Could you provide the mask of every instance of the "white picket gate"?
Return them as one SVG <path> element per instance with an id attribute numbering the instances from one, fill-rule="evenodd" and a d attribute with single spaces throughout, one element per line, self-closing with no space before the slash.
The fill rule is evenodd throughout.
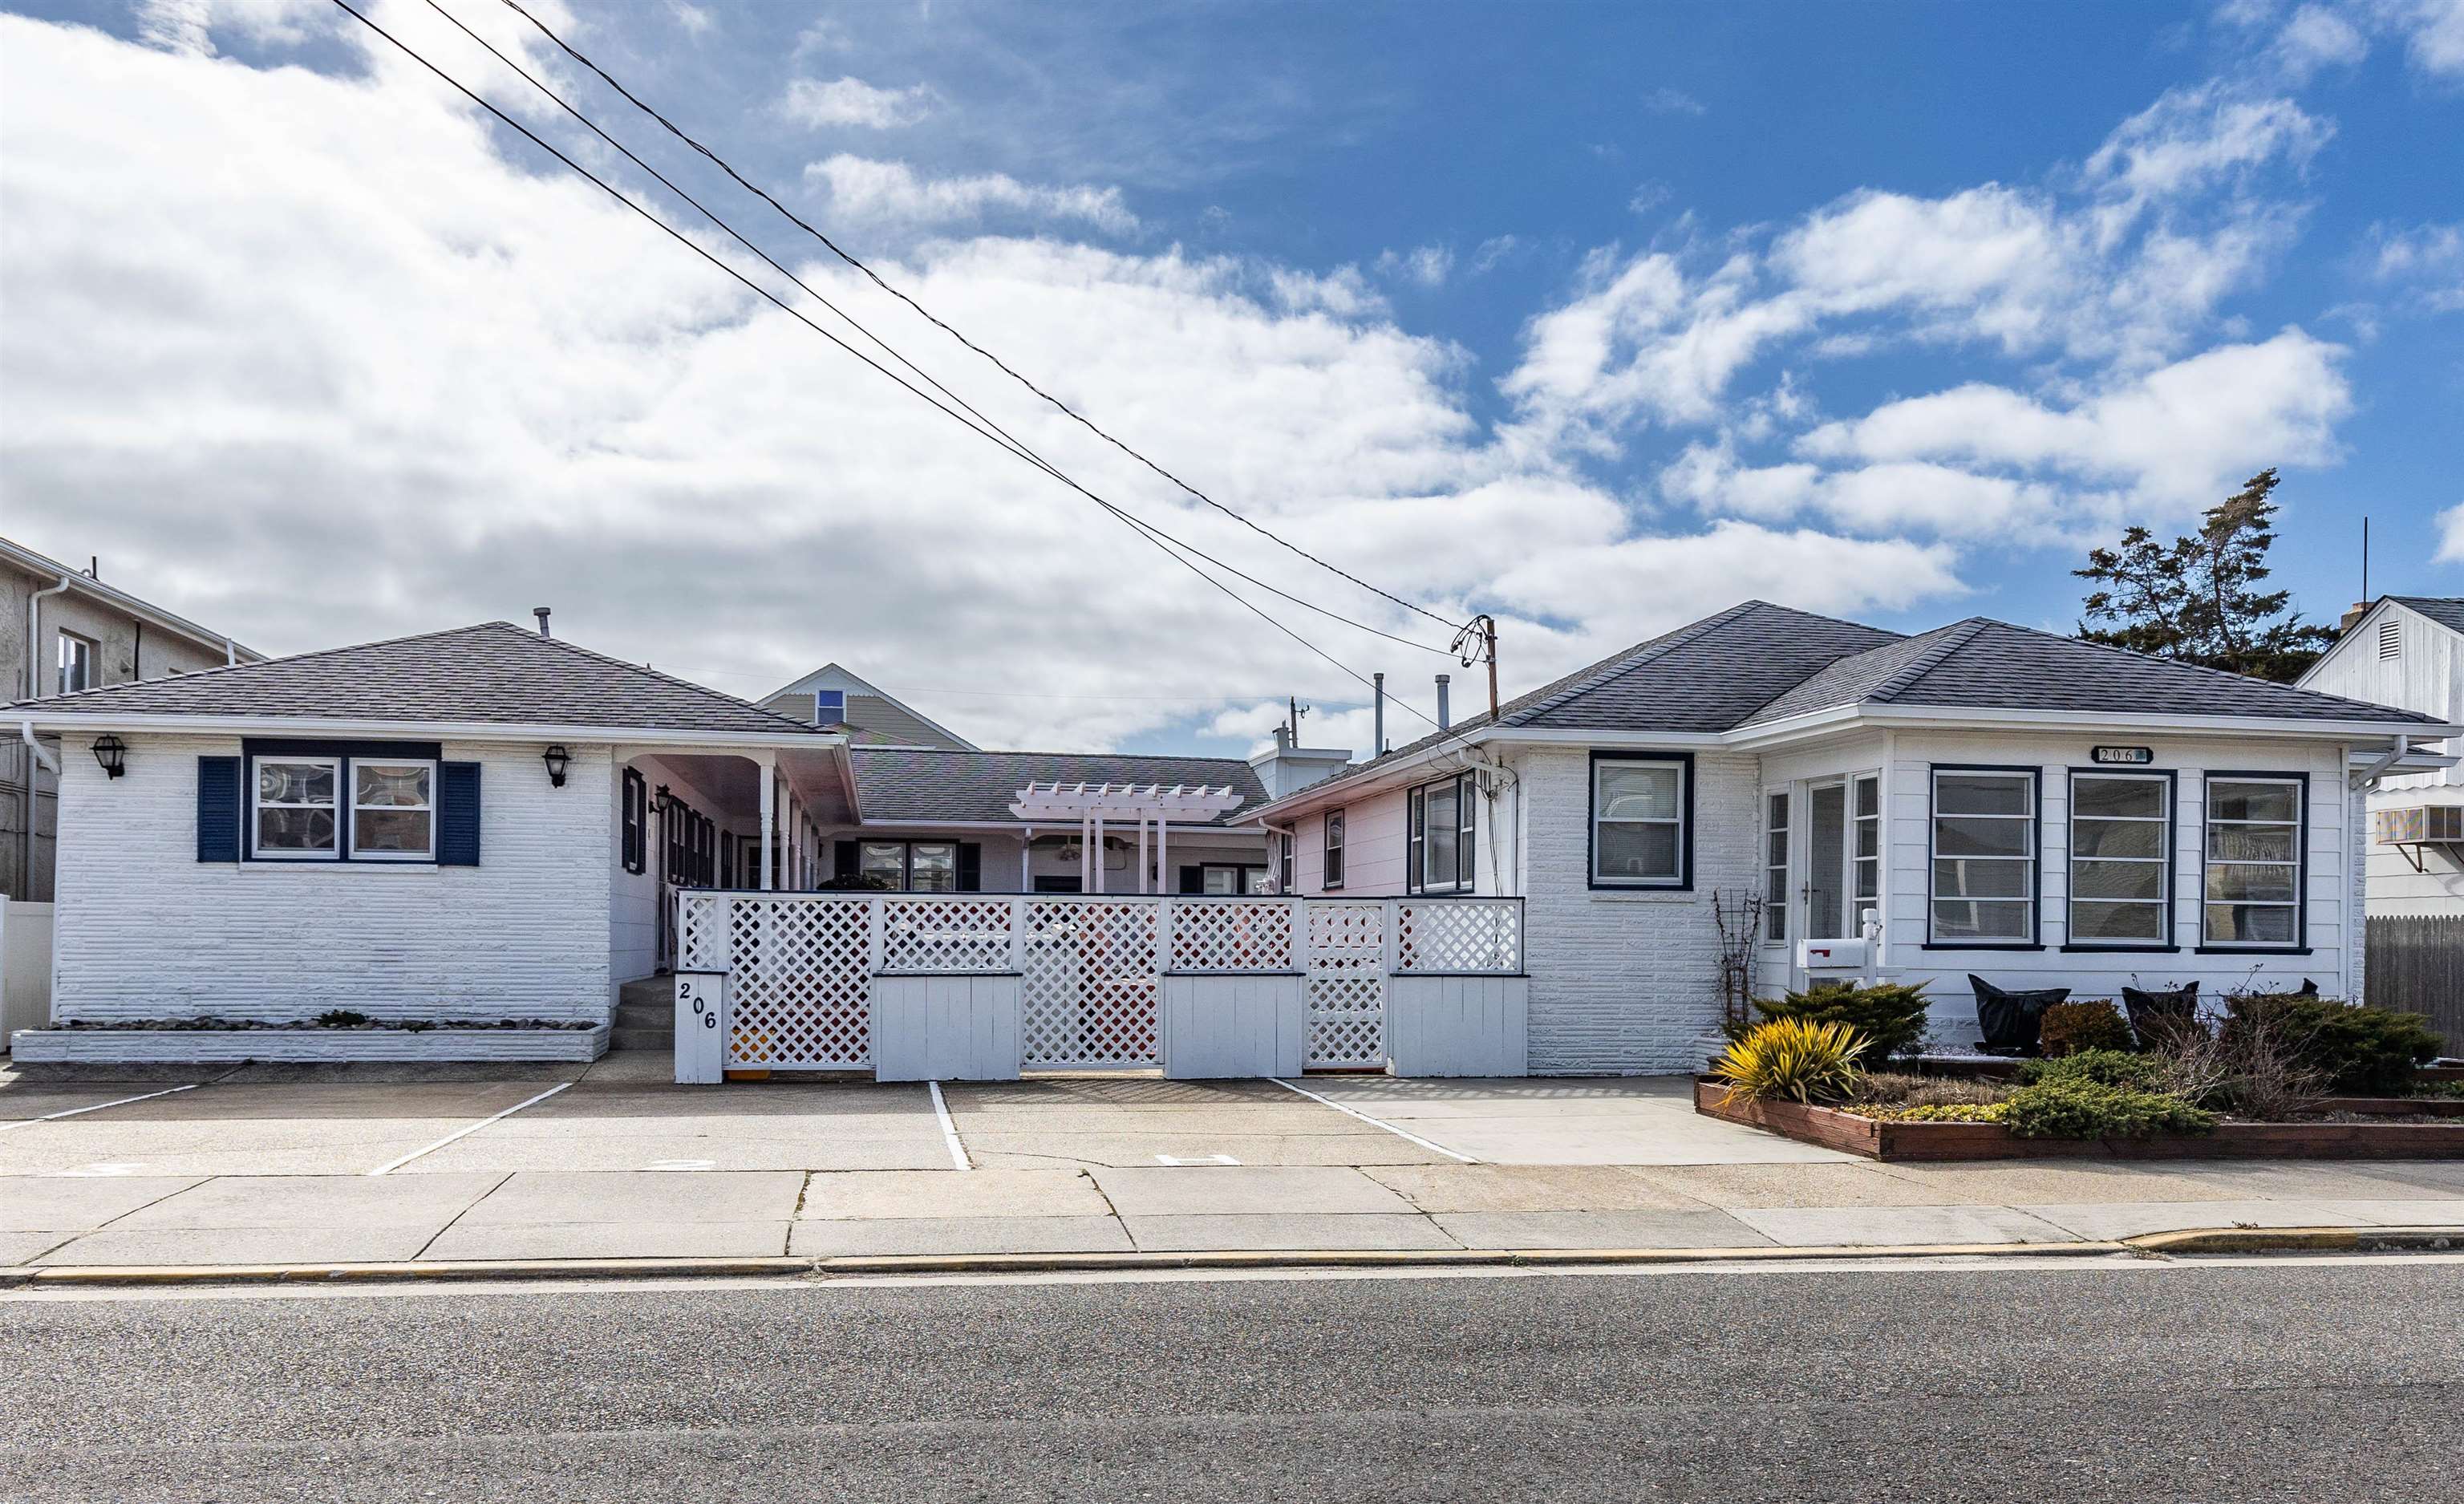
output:
<path id="1" fill-rule="evenodd" d="M 1391 976 L 1517 976 L 1524 970 L 1523 907 L 1519 899 L 1445 897 L 1375 898 L 1091 895 L 905 895 L 684 890 L 676 897 L 677 967 L 728 972 L 730 1067 L 849 1071 L 872 1066 L 872 984 L 877 975 L 1017 975 L 1021 1066 L 1026 1071 L 1154 1070 L 1162 1060 L 1161 997 L 1166 975 L 1306 977 L 1308 1068 L 1378 1069 L 1387 1062 L 1385 1016 Z"/>

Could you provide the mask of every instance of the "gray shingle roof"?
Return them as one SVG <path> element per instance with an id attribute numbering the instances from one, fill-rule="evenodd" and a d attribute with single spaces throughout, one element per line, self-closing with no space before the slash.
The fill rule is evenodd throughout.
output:
<path id="1" fill-rule="evenodd" d="M 2454 598 L 2391 596 L 2387 597 L 2453 630 L 2464 633 L 2464 599 Z"/>
<path id="2" fill-rule="evenodd" d="M 504 622 L 491 623 L 21 702 L 16 708 L 51 715 L 117 715 L 286 718 L 410 723 L 495 723 L 713 732 L 813 734 L 813 729 L 730 696 Z"/>
<path id="3" fill-rule="evenodd" d="M 859 801 L 867 823 L 931 820 L 1015 823 L 1009 807 L 1027 783 L 1119 783 L 1230 786 L 1243 801 L 1217 823 L 1235 823 L 1247 808 L 1265 802 L 1265 792 L 1254 770 L 1243 760 L 1217 758 L 987 751 L 919 750 L 856 746 L 850 748 Z"/>
<path id="4" fill-rule="evenodd" d="M 1760 725 L 1802 714 L 1862 703 L 2103 713 L 2117 715 L 2188 715 L 2326 720 L 2438 721 L 2435 716 L 2376 705 L 2102 646 L 1984 618 L 1971 618 L 1871 652 L 1838 661 L 1741 722 Z"/>

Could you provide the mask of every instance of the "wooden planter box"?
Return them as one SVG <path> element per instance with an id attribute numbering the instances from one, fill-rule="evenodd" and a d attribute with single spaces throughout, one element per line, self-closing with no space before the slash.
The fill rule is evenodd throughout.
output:
<path id="1" fill-rule="evenodd" d="M 2019 1138 L 2002 1124 L 1886 1121 L 1786 1101 L 1721 1105 L 1725 1090 L 1718 1082 L 1697 1079 L 1696 1110 L 1705 1116 L 1770 1130 L 1802 1141 L 1882 1161 L 1949 1161 L 2010 1158 L 2282 1158 L 2438 1159 L 2464 1158 L 2464 1122 L 2436 1121 L 2451 1104 L 2407 1099 L 2347 1098 L 2321 1104 L 2337 1110 L 2386 1110 L 2415 1112 L 2426 1119 L 2418 1123 L 2287 1122 L 2277 1123 L 2222 1123 L 2210 1135 L 2165 1136 L 2144 1139 L 2062 1139 Z"/>

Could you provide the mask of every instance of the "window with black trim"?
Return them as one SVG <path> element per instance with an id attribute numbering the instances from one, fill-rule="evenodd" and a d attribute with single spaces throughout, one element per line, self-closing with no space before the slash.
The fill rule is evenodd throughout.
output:
<path id="1" fill-rule="evenodd" d="M 382 746 L 302 743 L 296 752 L 276 745 L 253 748 L 248 755 L 248 855 L 259 861 L 293 861 L 434 863 L 437 859 L 438 762 L 428 745 L 407 748 L 398 756 Z"/>
<path id="2" fill-rule="evenodd" d="M 1325 820 L 1323 888 L 1329 890 L 1340 890 L 1344 883 L 1345 810 L 1337 809 L 1328 813 Z"/>
<path id="3" fill-rule="evenodd" d="M 2293 948 L 2304 943 L 2300 898 L 2305 782 L 2297 777 L 2211 776 L 2207 779 L 2203 946 L 2233 948 Z"/>
<path id="4" fill-rule="evenodd" d="M 1930 943 L 1981 946 L 2035 944 L 2036 939 L 2037 778 L 2036 770 L 1936 767 L 1932 774 Z"/>
<path id="5" fill-rule="evenodd" d="M 860 842 L 858 849 L 858 874 L 877 884 L 898 891 L 924 892 L 958 892 L 959 844 L 954 841 L 872 841 Z"/>
<path id="6" fill-rule="evenodd" d="M 1686 883 L 1687 762 L 1680 759 L 1594 756 L 1591 765 L 1590 815 L 1591 884 L 1595 887 L 1677 888 Z"/>
<path id="7" fill-rule="evenodd" d="M 1407 795 L 1407 891 L 1414 893 L 1451 893 L 1471 891 L 1476 877 L 1476 799 L 1473 774 L 1466 772 L 1445 780 L 1414 787 Z"/>
<path id="8" fill-rule="evenodd" d="M 641 774 L 628 766 L 624 771 L 621 788 L 621 852 L 624 871 L 635 874 L 644 874 L 647 866 L 647 785 Z"/>
<path id="9" fill-rule="evenodd" d="M 2069 889 L 2068 943 L 2074 946 L 2147 947 L 2171 943 L 2172 780 L 2165 775 L 2073 772 L 2070 782 Z"/>

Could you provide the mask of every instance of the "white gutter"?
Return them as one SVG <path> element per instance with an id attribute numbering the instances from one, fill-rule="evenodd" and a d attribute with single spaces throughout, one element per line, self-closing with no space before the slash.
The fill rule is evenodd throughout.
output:
<path id="1" fill-rule="evenodd" d="M 2349 775 L 2348 785 L 2354 788 L 2366 788 L 2372 786 L 2408 754 L 2410 748 L 2410 737 L 2399 735 L 2388 751 L 2363 769 Z"/>
<path id="2" fill-rule="evenodd" d="M 56 777 L 60 771 L 60 763 L 36 741 L 32 720 L 20 720 L 20 738 L 31 752 L 35 761 Z M 32 779 L 28 782 L 31 789 Z"/>
<path id="3" fill-rule="evenodd" d="M 1850 728 L 1936 729 L 1947 726 L 1982 729 L 2085 729 L 2118 734 L 2191 735 L 2212 732 L 2275 738 L 2381 737 L 2399 735 L 2435 738 L 2464 734 L 2464 725 L 2384 720 L 2187 715 L 2152 719 L 2088 711 L 1999 709 L 1947 706 L 1845 706 L 1731 732 L 1718 739 L 1727 746 L 1749 749 L 1797 738 Z"/>
<path id="4" fill-rule="evenodd" d="M 395 739 L 529 741 L 556 741 L 689 747 L 780 747 L 826 751 L 844 744 L 844 739 L 826 733 L 692 731 L 649 727 L 443 720 L 397 721 L 344 718 L 201 716 L 165 713 L 113 713 L 64 714 L 55 711 L 32 717 L 33 724 L 47 731 L 108 730 L 225 735 L 386 737 Z"/>

